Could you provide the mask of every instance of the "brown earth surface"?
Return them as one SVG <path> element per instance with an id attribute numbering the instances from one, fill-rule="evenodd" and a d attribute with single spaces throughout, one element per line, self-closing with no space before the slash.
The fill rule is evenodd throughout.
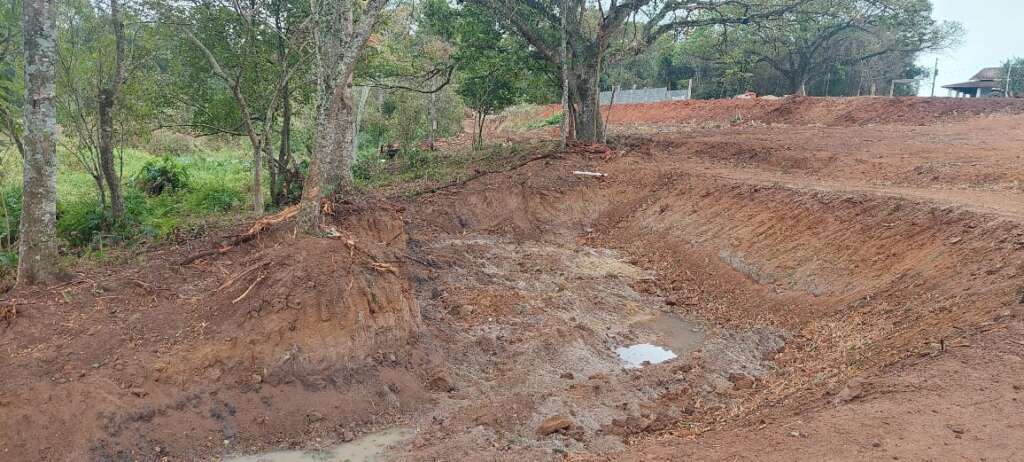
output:
<path id="1" fill-rule="evenodd" d="M 614 107 L 610 148 L 577 146 L 560 156 L 549 148 L 523 154 L 534 161 L 410 199 L 339 205 L 328 237 L 304 236 L 284 221 L 238 247 L 180 266 L 185 256 L 220 245 L 216 239 L 168 245 L 101 269 L 85 269 L 66 286 L 5 294 L 0 325 L 0 460 L 213 460 L 275 448 L 320 448 L 395 424 L 416 433 L 387 454 L 397 460 L 1024 460 L 1024 154 L 1024 104 L 1016 101 L 864 98 L 694 102 Z M 679 356 L 663 363 L 625 369 L 614 349 L 641 343 L 664 346 Z M 577 176 L 574 171 L 600 172 L 604 177 Z"/>

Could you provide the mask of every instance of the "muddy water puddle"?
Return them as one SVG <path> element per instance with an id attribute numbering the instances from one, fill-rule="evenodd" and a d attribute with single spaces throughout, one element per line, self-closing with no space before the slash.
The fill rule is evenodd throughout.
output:
<path id="1" fill-rule="evenodd" d="M 350 442 L 321 450 L 278 450 L 255 455 L 243 456 L 225 459 L 225 462 L 377 462 L 383 460 L 389 449 L 399 445 L 412 438 L 415 434 L 414 430 L 407 428 L 393 428 L 367 435 Z"/>
<path id="2" fill-rule="evenodd" d="M 634 328 L 654 334 L 651 342 L 620 347 L 615 350 L 625 368 L 639 368 L 646 364 L 658 364 L 678 357 L 687 358 L 693 353 L 699 350 L 706 337 L 705 327 L 701 323 L 688 320 L 680 316 L 669 313 L 660 313 L 656 315 L 642 318 L 630 323 Z"/>

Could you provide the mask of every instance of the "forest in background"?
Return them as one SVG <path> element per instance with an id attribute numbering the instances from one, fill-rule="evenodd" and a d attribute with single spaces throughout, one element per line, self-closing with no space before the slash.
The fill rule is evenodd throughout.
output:
<path id="1" fill-rule="evenodd" d="M 538 126 L 565 124 L 567 134 L 583 142 L 601 141 L 604 128 L 597 111 L 596 92 L 615 86 L 684 88 L 693 81 L 695 98 L 727 98 L 751 89 L 761 94 L 851 96 L 886 92 L 892 79 L 925 79 L 931 71 L 914 65 L 919 53 L 953 48 L 962 34 L 959 24 L 934 21 L 929 0 L 743 0 L 683 4 L 671 1 L 505 0 L 312 1 L 306 0 L 188 0 L 180 3 L 155 0 L 13 0 L 0 7 L 0 264 L 10 276 L 27 246 L 21 238 L 50 232 L 23 221 L 54 201 L 52 236 L 43 247 L 63 258 L 87 255 L 102 258 L 110 247 L 199 234 L 210 219 L 283 209 L 299 202 L 313 233 L 325 198 L 395 181 L 440 178 L 469 163 L 437 151 L 459 149 L 480 160 L 508 147 L 487 144 L 481 135 L 486 118 L 516 105 L 565 103 L 570 116 L 538 121 Z M 53 144 L 55 191 L 37 199 L 27 181 L 49 144 Z M 47 48 L 29 49 L 40 31 L 55 42 L 49 67 L 29 65 L 33 56 L 46 56 Z M 46 92 L 46 78 L 52 82 L 52 115 L 26 102 Z M 440 142 L 468 131 L 476 138 L 471 148 L 456 148 Z M 56 136 L 42 136 L 33 123 L 53 116 Z M 31 16 L 52 22 L 52 31 L 33 29 Z"/>

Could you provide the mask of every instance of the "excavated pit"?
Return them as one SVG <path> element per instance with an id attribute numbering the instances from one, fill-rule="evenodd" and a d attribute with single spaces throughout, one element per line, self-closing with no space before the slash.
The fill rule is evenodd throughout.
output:
<path id="1" fill-rule="evenodd" d="M 1020 175 L 1003 168 L 1009 155 L 979 141 L 968 157 L 1002 156 L 967 173 L 947 168 L 932 184 L 913 173 L 947 160 L 880 157 L 866 143 L 842 152 L 824 145 L 818 128 L 752 128 L 730 133 L 708 129 L 693 136 L 623 137 L 597 156 L 582 148 L 396 204 L 375 203 L 341 207 L 330 237 L 299 236 L 287 222 L 239 247 L 182 267 L 177 261 L 216 242 L 159 248 L 144 260 L 83 274 L 68 286 L 7 297 L 18 313 L 0 332 L 1 370 L 10 371 L 0 382 L 0 460 L 297 460 L 343 458 L 370 460 L 645 460 L 677 458 L 680 445 L 712 445 L 718 436 L 738 447 L 776 421 L 835 410 L 846 422 L 859 416 L 843 407 L 885 387 L 878 377 L 898 373 L 911 357 L 922 369 L 994 329 L 1020 325 L 1024 227 L 1016 208 L 986 203 L 987 193 L 1010 194 Z M 1011 375 L 1022 367 L 1019 339 L 984 342 L 1005 363 L 985 369 Z M 778 447 L 799 448 L 807 430 L 783 426 Z M 955 402 L 992 403 L 984 418 L 1012 408 L 1003 395 L 983 402 L 956 395 Z M 879 459 L 882 442 L 866 441 L 846 458 Z M 936 371 L 938 384 L 972 363 L 959 357 Z M 971 440 L 980 431 L 941 421 L 943 431 Z M 886 128 L 866 127 L 855 132 L 861 138 L 894 137 Z M 902 384 L 898 391 L 917 407 L 925 392 Z M 917 139 L 933 139 L 937 129 L 922 127 Z M 978 121 L 968 121 L 960 137 L 976 132 Z M 602 172 L 606 178 L 580 177 L 574 171 Z M 973 454 L 993 446 L 974 441 Z M 791 459 L 807 459 L 813 452 L 793 452 Z M 1013 118 L 988 122 L 1019 127 Z M 979 184 L 990 190 L 957 193 Z M 653 356 L 629 356 L 635 347 Z M 730 458 L 713 450 L 706 459 Z M 821 447 L 834 450 L 830 435 Z"/>

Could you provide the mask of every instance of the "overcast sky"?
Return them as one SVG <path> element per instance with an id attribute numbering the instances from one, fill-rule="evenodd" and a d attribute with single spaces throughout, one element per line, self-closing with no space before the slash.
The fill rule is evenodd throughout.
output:
<path id="1" fill-rule="evenodd" d="M 934 15 L 937 19 L 959 21 L 967 31 L 962 45 L 959 48 L 936 55 L 922 56 L 918 64 L 931 68 L 934 64 L 935 58 L 939 57 L 939 70 L 937 96 L 946 96 L 946 90 L 941 88 L 942 85 L 968 81 L 980 68 L 997 66 L 1012 56 L 1024 57 L 1024 25 L 1021 21 L 1024 17 L 1024 0 L 932 0 L 934 7 Z M 930 94 L 930 83 L 920 87 L 923 95 Z M 1024 69 L 1020 75 L 1024 78 Z"/>

